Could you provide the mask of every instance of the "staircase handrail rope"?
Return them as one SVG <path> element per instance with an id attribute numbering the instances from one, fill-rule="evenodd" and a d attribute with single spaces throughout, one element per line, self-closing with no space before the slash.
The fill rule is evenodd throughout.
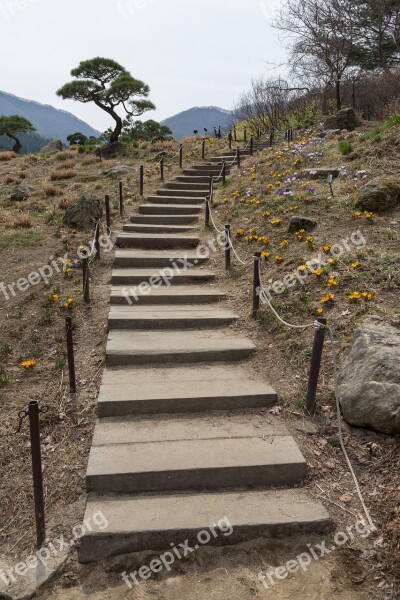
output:
<path id="1" fill-rule="evenodd" d="M 241 264 L 245 266 L 253 262 L 253 257 L 249 260 L 247 262 L 242 260 L 238 254 L 233 244 L 232 239 L 230 239 L 230 245 L 233 252 L 237 259 Z"/>
<path id="2" fill-rule="evenodd" d="M 224 234 L 226 230 L 220 230 L 215 223 L 212 213 L 211 196 L 209 199 L 207 196 L 206 200 L 209 206 L 209 209 L 210 219 L 216 231 L 220 234 Z M 242 260 L 238 254 L 235 249 L 231 237 L 230 240 L 230 246 L 239 262 L 243 265 L 247 265 L 251 263 L 254 259 L 252 257 L 251 260 L 246 262 Z"/>
<path id="3" fill-rule="evenodd" d="M 330 339 L 333 359 L 334 377 L 334 386 L 336 407 L 338 427 L 338 435 L 341 448 L 353 480 L 357 494 L 371 530 L 373 532 L 377 531 L 377 528 L 373 522 L 368 509 L 365 503 L 357 477 L 355 473 L 346 449 L 343 438 L 342 419 L 340 408 L 338 388 L 338 378 L 337 355 L 335 345 L 333 330 L 331 326 L 315 321 L 314 323 L 305 325 L 296 325 L 288 323 L 280 316 L 272 305 L 264 287 L 262 283 L 261 272 L 261 261 L 260 258 L 258 262 L 259 268 L 260 293 L 272 311 L 281 323 L 291 328 L 300 329 L 304 330 L 313 327 L 322 329 L 325 328 L 328 333 Z"/>

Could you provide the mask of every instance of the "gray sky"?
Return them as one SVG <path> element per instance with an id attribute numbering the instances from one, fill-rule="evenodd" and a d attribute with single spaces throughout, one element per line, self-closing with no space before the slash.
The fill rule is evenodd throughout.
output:
<path id="1" fill-rule="evenodd" d="M 276 30 L 271 29 L 270 20 L 280 0 L 0 0 L 0 43 L 2 62 L 0 89 L 19 96 L 49 104 L 72 112 L 98 129 L 103 130 L 113 123 L 98 107 L 59 99 L 55 94 L 55 90 L 70 79 L 70 72 L 81 60 L 101 56 L 117 60 L 136 77 L 148 83 L 151 89 L 150 99 L 156 104 L 158 110 L 146 113 L 145 118 L 163 119 L 193 106 L 215 105 L 230 109 L 240 93 L 247 89 L 252 78 L 265 74 L 278 74 L 266 62 L 282 63 L 285 59 L 284 50 L 280 47 Z"/>

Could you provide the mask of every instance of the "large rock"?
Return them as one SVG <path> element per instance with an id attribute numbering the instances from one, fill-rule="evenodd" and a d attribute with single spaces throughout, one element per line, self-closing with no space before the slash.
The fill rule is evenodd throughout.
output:
<path id="1" fill-rule="evenodd" d="M 124 165 L 120 164 L 122 165 L 117 165 L 106 171 L 105 170 L 105 174 L 114 179 L 119 179 L 126 176 L 127 175 L 132 171 L 131 167 Z"/>
<path id="2" fill-rule="evenodd" d="M 339 375 L 338 395 L 346 421 L 352 425 L 369 428 L 389 434 L 400 433 L 400 332 L 397 328 L 385 323 L 377 317 L 373 317 L 364 321 L 356 331 L 354 341 Z"/>
<path id="3" fill-rule="evenodd" d="M 63 145 L 61 141 L 59 140 L 51 140 L 47 145 L 42 148 L 40 152 L 46 154 L 51 154 L 59 152 L 63 150 Z"/>
<path id="4" fill-rule="evenodd" d="M 26 184 L 18 184 L 13 190 L 10 196 L 11 200 L 20 201 L 24 200 L 30 197 L 35 188 L 34 186 Z"/>
<path id="5" fill-rule="evenodd" d="M 291 219 L 288 230 L 289 233 L 294 233 L 300 231 L 302 228 L 306 231 L 311 231 L 317 226 L 317 222 L 306 217 L 296 216 Z"/>
<path id="6" fill-rule="evenodd" d="M 362 125 L 362 121 L 356 111 L 352 108 L 346 108 L 341 110 L 335 115 L 331 116 L 327 118 L 324 124 L 324 129 L 326 130 L 345 129 L 351 131 Z"/>
<path id="7" fill-rule="evenodd" d="M 73 228 L 86 230 L 94 228 L 95 221 L 103 216 L 103 206 L 99 199 L 89 192 L 84 192 L 77 202 L 72 205 L 67 209 L 63 218 L 63 223 L 68 226 Z"/>
<path id="8" fill-rule="evenodd" d="M 379 177 L 372 180 L 366 184 L 361 188 L 360 194 L 356 204 L 360 207 L 366 210 L 377 211 L 384 211 L 395 207 L 400 204 L 400 178 L 388 177 Z"/>
<path id="9" fill-rule="evenodd" d="M 339 173 L 339 169 L 335 168 L 317 168 L 313 169 L 308 169 L 302 172 L 302 176 L 313 179 L 326 179 L 330 174 L 334 178 L 338 177 Z"/>
<path id="10" fill-rule="evenodd" d="M 125 155 L 126 147 L 120 142 L 114 142 L 106 146 L 99 148 L 98 152 L 101 157 L 105 159 L 110 159 L 118 157 Z"/>

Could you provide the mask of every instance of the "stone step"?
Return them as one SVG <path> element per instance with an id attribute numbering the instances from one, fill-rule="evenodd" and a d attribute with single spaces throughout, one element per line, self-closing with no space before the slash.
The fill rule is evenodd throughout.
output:
<path id="1" fill-rule="evenodd" d="M 144 233 L 173 233 L 188 232 L 192 232 L 196 231 L 196 228 L 188 225 L 173 225 L 151 224 L 132 223 L 128 224 L 123 224 L 123 231 L 133 233 L 137 232 Z"/>
<path id="2" fill-rule="evenodd" d="M 175 234 L 160 233 L 156 234 L 146 233 L 130 233 L 118 233 L 116 240 L 116 247 L 122 247 L 159 249 L 166 248 L 195 248 L 199 242 L 199 238 L 194 236 Z"/>
<path id="3" fill-rule="evenodd" d="M 149 203 L 161 205 L 172 205 L 170 204 L 179 205 L 196 205 L 196 208 L 205 203 L 205 198 L 210 192 L 209 188 L 205 194 L 199 197 L 191 196 L 190 197 L 186 196 L 177 195 L 177 196 L 168 195 L 160 196 L 162 195 L 152 196 L 148 196 L 145 200 Z"/>
<path id="4" fill-rule="evenodd" d="M 232 545 L 259 538 L 275 539 L 294 538 L 300 535 L 308 537 L 312 535 L 327 536 L 334 527 L 326 509 L 301 490 L 289 490 L 267 490 L 257 491 L 153 495 L 91 496 L 86 506 L 85 523 L 97 524 L 90 530 L 84 526 L 85 533 L 78 547 L 78 558 L 81 563 L 88 563 L 119 555 L 142 551 L 171 551 L 171 540 L 176 546 L 187 541 L 190 548 L 197 549 L 207 540 L 207 545 Z M 107 523 L 99 521 L 98 514 L 107 515 Z M 210 539 L 203 533 L 198 537 L 204 530 L 208 531 Z M 215 534 L 210 530 L 210 526 L 215 526 Z"/>
<path id="5" fill-rule="evenodd" d="M 146 203 L 139 206 L 139 212 L 142 214 L 165 215 L 199 215 L 203 208 L 202 206 L 194 204 L 160 204 L 161 203 L 155 204 Z M 160 202 L 158 196 L 157 198 L 157 202 Z"/>
<path id="6" fill-rule="evenodd" d="M 193 174 L 202 175 L 207 172 L 207 175 L 218 175 L 222 168 L 217 166 L 212 163 L 211 163 L 209 164 L 196 165 L 192 166 L 190 170 L 184 170 L 183 173 L 185 175 L 189 175 Z"/>
<path id="7" fill-rule="evenodd" d="M 178 225 L 182 226 L 186 224 L 191 224 L 196 223 L 199 217 L 199 214 L 187 215 L 160 215 L 152 214 L 150 215 L 134 215 L 130 217 L 130 222 L 137 224 L 169 225 Z"/>
<path id="8" fill-rule="evenodd" d="M 231 487 L 273 487 L 296 485 L 308 475 L 306 462 L 295 441 L 284 428 L 280 429 L 257 415 L 253 419 L 249 414 L 245 420 L 237 415 L 230 420 L 224 415 L 218 416 L 214 415 L 212 421 L 208 417 L 196 416 L 186 417 L 168 417 L 164 419 L 154 416 L 138 421 L 134 419 L 100 419 L 96 425 L 87 467 L 86 486 L 88 492 L 115 493 L 162 491 L 176 491 L 224 489 Z"/>
<path id="9" fill-rule="evenodd" d="M 200 175 L 196 175 L 196 171 L 195 174 L 193 175 L 186 175 L 178 176 L 175 180 L 185 183 L 192 183 L 192 182 L 196 183 L 207 184 L 208 185 L 210 180 L 209 176 L 205 175 L 204 176 Z"/>
<path id="10" fill-rule="evenodd" d="M 175 304 L 175 309 L 178 310 L 177 304 L 205 304 L 219 301 L 225 299 L 225 293 L 209 286 L 184 285 L 178 286 L 179 285 L 172 286 L 160 285 L 160 287 L 148 287 L 144 293 L 140 290 L 139 286 L 124 287 L 114 287 L 111 289 L 110 300 L 110 305 L 135 306 L 140 304 L 151 305 Z M 158 281 L 153 283 L 156 285 L 162 280 L 160 276 Z"/>
<path id="11" fill-rule="evenodd" d="M 208 192 L 209 188 L 207 178 L 205 178 L 206 180 L 205 182 L 183 181 L 176 181 L 170 182 L 166 184 L 165 188 L 169 190 L 183 190 L 200 191 L 202 196 L 204 191 Z M 162 192 L 161 195 L 165 195 Z M 160 192 L 165 191 L 164 189 Z"/>
<path id="12" fill-rule="evenodd" d="M 153 307 L 135 302 L 135 306 L 116 306 L 112 305 L 108 317 L 108 329 L 131 330 L 141 329 L 146 330 L 201 328 L 206 329 L 228 326 L 240 317 L 228 311 L 217 309 L 199 304 L 189 304 L 182 306 L 178 306 L 170 304 L 160 304 L 156 307 Z"/>
<path id="13" fill-rule="evenodd" d="M 166 188 L 158 189 L 156 192 L 156 196 L 153 196 L 154 199 L 160 196 L 165 197 L 169 196 L 175 198 L 182 197 L 188 200 L 190 204 L 190 200 L 194 198 L 199 198 L 203 199 L 205 195 L 209 194 L 209 186 L 202 186 L 196 190 L 180 188 L 172 189 Z"/>
<path id="14" fill-rule="evenodd" d="M 158 269 L 168 268 L 182 271 L 203 264 L 209 259 L 201 256 L 194 252 L 183 252 L 168 250 L 163 251 L 159 250 L 127 250 L 116 250 L 114 264 L 115 267 L 131 268 L 160 268 Z"/>
<path id="15" fill-rule="evenodd" d="M 161 368 L 117 368 L 104 370 L 98 401 L 98 417 L 115 417 L 131 415 L 174 413 L 189 413 L 239 409 L 264 408 L 276 403 L 276 393 L 271 387 L 252 378 L 247 371 L 236 365 L 212 366 L 207 365 L 186 367 Z"/>
<path id="16" fill-rule="evenodd" d="M 207 362 L 242 360 L 247 358 L 256 351 L 256 347 L 247 337 L 234 337 L 228 333 L 211 330 L 198 331 L 194 330 L 149 333 L 148 331 L 136 331 L 132 333 L 128 331 L 120 331 L 116 330 L 109 333 L 106 351 L 107 366 L 121 366 L 151 364 Z"/>
<path id="17" fill-rule="evenodd" d="M 206 270 L 193 268 L 180 272 L 167 268 L 162 270 L 152 269 L 120 269 L 112 270 L 111 284 L 116 285 L 132 285 L 152 281 L 161 276 L 164 285 L 174 285 L 191 284 L 207 282 L 215 278 L 214 273 Z"/>

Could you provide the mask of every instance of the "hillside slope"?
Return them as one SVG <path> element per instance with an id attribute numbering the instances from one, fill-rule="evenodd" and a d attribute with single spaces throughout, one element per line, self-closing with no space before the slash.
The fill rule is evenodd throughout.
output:
<path id="1" fill-rule="evenodd" d="M 5 115 L 7 116 L 17 114 L 27 119 L 32 122 L 36 129 L 36 133 L 45 138 L 55 139 L 59 139 L 65 143 L 68 135 L 79 131 L 88 136 L 98 136 L 99 132 L 83 121 L 79 119 L 71 113 L 57 109 L 49 105 L 45 105 L 34 101 L 24 99 L 8 93 L 0 91 L 0 115 Z"/>
<path id="2" fill-rule="evenodd" d="M 232 112 L 217 107 L 194 107 L 162 121 L 161 124 L 169 127 L 173 133 L 175 138 L 180 138 L 193 135 L 193 130 L 198 130 L 200 134 L 204 134 L 204 128 L 206 128 L 210 134 L 213 134 L 214 128 L 221 126 L 223 130 L 231 126 L 232 118 Z"/>

